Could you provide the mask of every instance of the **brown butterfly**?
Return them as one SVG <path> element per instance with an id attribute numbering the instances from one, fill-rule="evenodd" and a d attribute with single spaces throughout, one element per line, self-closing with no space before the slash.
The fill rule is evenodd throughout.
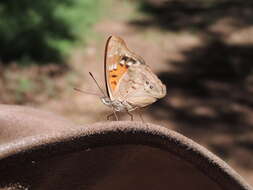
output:
<path id="1" fill-rule="evenodd" d="M 141 57 L 130 51 L 127 47 L 124 41 L 120 37 L 114 36 L 110 36 L 107 41 L 105 46 L 104 67 L 106 90 L 106 96 L 105 94 L 96 81 L 91 73 L 90 74 L 105 97 L 101 97 L 101 101 L 112 109 L 117 121 L 118 119 L 116 112 L 126 112 L 133 118 L 131 114 L 128 113 L 134 110 L 147 106 L 162 98 L 166 95 L 166 87 L 151 70 L 150 68 Z M 107 117 L 113 116 L 112 114 Z"/>

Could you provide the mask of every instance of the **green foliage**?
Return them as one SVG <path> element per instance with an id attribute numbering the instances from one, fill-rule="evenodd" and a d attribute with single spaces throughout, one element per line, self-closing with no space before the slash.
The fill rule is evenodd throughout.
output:
<path id="1" fill-rule="evenodd" d="M 18 82 L 18 88 L 16 90 L 21 93 L 23 93 L 31 91 L 34 87 L 34 85 L 32 81 L 25 78 L 21 78 Z"/>
<path id="2" fill-rule="evenodd" d="M 12 0 L 0 1 L 0 60 L 4 62 L 18 61 L 22 63 L 24 60 L 32 62 L 44 63 L 53 62 L 61 62 L 63 57 L 68 53 L 72 44 L 80 39 L 81 33 L 84 37 L 89 34 L 91 25 L 95 22 L 99 15 L 100 11 L 101 0 L 58 0 L 42 1 L 24 0 L 20 1 Z"/>
<path id="3" fill-rule="evenodd" d="M 35 83 L 27 78 L 23 77 L 22 77 L 15 79 L 15 83 L 13 87 L 15 89 L 14 92 L 15 99 L 15 103 L 20 103 L 25 102 L 26 98 L 27 100 L 26 96 L 31 93 L 34 92 L 35 88 Z"/>

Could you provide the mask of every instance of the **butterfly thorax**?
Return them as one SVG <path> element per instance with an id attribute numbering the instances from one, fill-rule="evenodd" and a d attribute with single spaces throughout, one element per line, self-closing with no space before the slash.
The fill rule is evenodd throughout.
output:
<path id="1" fill-rule="evenodd" d="M 135 109 L 137 108 L 135 107 L 126 101 L 114 100 L 112 100 L 108 97 L 101 97 L 101 99 L 102 103 L 118 112 L 124 112 L 131 111 Z"/>

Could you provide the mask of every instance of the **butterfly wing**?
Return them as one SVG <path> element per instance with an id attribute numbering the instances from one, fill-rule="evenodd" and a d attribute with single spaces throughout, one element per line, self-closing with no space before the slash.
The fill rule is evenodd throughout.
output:
<path id="1" fill-rule="evenodd" d="M 121 94 L 125 94 L 124 98 L 123 99 L 127 102 L 138 107 L 144 107 L 148 105 L 153 103 L 159 99 L 165 96 L 166 92 L 166 88 L 158 78 L 151 70 L 148 65 L 144 64 L 140 65 L 134 65 L 130 66 L 128 71 L 127 73 L 121 81 L 119 85 L 119 93 Z"/>
<path id="2" fill-rule="evenodd" d="M 107 92 L 111 100 L 117 100 L 121 102 L 126 102 L 130 104 L 130 109 L 134 109 L 138 107 L 144 107 L 154 102 L 158 99 L 164 97 L 166 93 L 166 88 L 158 78 L 145 63 L 143 59 L 139 56 L 130 51 L 127 47 L 124 41 L 120 38 L 115 36 L 110 36 L 107 41 L 105 52 L 105 78 L 106 82 Z"/>
<path id="3" fill-rule="evenodd" d="M 134 54 L 130 52 L 126 46 L 125 42 L 119 37 L 114 36 L 110 36 L 107 41 L 105 49 L 104 64 L 105 77 L 107 93 L 111 100 L 113 100 L 117 97 L 115 97 L 115 92 L 117 91 L 118 87 L 120 81 L 124 75 L 128 70 L 129 66 L 125 63 L 128 61 L 127 58 L 130 57 L 130 54 Z"/>

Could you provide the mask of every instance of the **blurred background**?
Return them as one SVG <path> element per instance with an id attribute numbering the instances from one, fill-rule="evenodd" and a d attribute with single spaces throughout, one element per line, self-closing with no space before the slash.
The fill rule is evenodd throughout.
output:
<path id="1" fill-rule="evenodd" d="M 76 87 L 93 92 L 99 92 L 87 72 L 92 72 L 100 84 L 104 87 L 103 65 L 104 47 L 106 40 L 111 34 L 118 35 L 125 39 L 129 48 L 144 58 L 147 63 L 166 85 L 168 93 L 165 98 L 141 111 L 145 121 L 162 125 L 179 132 L 211 150 L 225 160 L 253 185 L 253 62 L 253 2 L 249 0 L 104 0 L 65 0 L 37 1 L 27 0 L 19 1 L 9 0 L 0 2 L 0 97 L 1 103 L 26 105 L 55 112 L 79 124 L 93 123 L 100 121 L 106 121 L 106 117 L 111 111 L 101 103 L 98 97 L 82 94 L 72 89 Z M 130 120 L 122 113 L 121 120 Z M 136 113 L 135 120 L 140 120 Z"/>

